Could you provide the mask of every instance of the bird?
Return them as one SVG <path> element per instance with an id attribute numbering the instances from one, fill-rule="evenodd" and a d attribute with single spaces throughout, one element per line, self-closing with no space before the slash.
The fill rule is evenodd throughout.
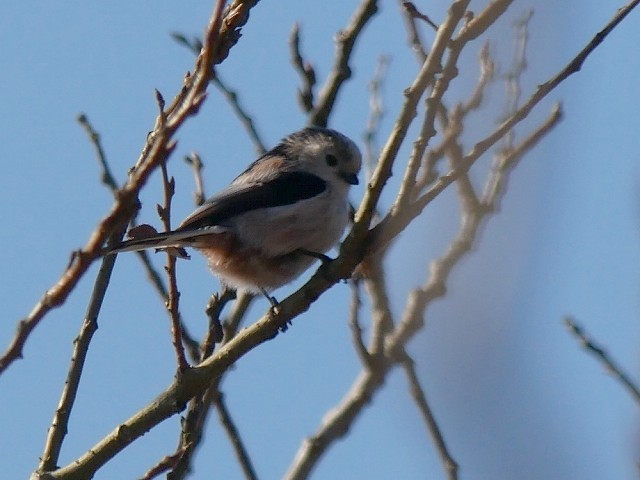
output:
<path id="1" fill-rule="evenodd" d="M 263 154 L 225 188 L 209 198 L 173 231 L 134 237 L 111 248 L 107 254 L 148 249 L 163 249 L 191 247 L 202 253 L 207 260 L 209 267 L 225 286 L 255 294 L 262 292 L 275 308 L 279 302 L 268 293 L 295 280 L 317 260 L 331 260 L 325 253 L 339 242 L 349 221 L 349 187 L 359 184 L 358 177 L 362 162 L 360 150 L 352 140 L 336 130 L 317 127 L 307 127 L 285 137 L 272 149 Z"/>

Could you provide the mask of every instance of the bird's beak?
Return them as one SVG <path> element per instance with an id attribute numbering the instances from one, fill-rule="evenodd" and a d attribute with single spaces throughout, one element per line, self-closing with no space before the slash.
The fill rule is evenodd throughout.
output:
<path id="1" fill-rule="evenodd" d="M 359 185 L 359 181 L 356 173 L 340 172 L 339 174 L 342 179 L 346 182 L 351 185 Z"/>

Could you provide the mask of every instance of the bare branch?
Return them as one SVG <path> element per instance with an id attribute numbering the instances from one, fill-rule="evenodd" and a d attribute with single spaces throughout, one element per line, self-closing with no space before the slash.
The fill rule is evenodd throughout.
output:
<path id="1" fill-rule="evenodd" d="M 103 264 L 94 286 L 87 311 L 80 332 L 73 342 L 74 346 L 70 365 L 58 405 L 55 412 L 53 420 L 48 432 L 44 450 L 38 467 L 38 471 L 48 471 L 54 469 L 58 462 L 63 442 L 67 432 L 69 421 L 76 397 L 81 376 L 92 337 L 98 327 L 97 320 L 98 312 L 106 290 L 106 284 L 103 280 L 109 275 L 115 262 L 115 257 L 111 256 L 103 259 Z"/>
<path id="2" fill-rule="evenodd" d="M 637 403 L 640 403 L 640 389 L 614 360 L 610 356 L 605 350 L 591 339 L 584 329 L 573 318 L 566 316 L 563 321 L 570 333 L 576 337 L 587 352 L 591 353 L 627 390 L 632 396 Z"/>
<path id="3" fill-rule="evenodd" d="M 433 28 L 433 30 L 437 31 L 439 27 L 426 15 L 419 11 L 413 2 L 403 1 L 402 5 L 406 11 L 412 18 L 421 20 L 423 21 Z"/>
<path id="4" fill-rule="evenodd" d="M 367 179 L 371 177 L 374 167 L 375 160 L 378 155 L 378 149 L 376 145 L 376 137 L 379 132 L 379 124 L 384 115 L 384 110 L 381 92 L 388 66 L 391 60 L 390 56 L 380 55 L 378 59 L 375 72 L 369 85 L 370 95 L 370 115 L 363 135 L 365 148 L 364 163 L 366 170 L 365 174 Z"/>
<path id="5" fill-rule="evenodd" d="M 294 23 L 289 39 L 291 61 L 295 69 L 299 74 L 302 81 L 302 86 L 297 90 L 297 94 L 299 102 L 306 114 L 314 109 L 314 95 L 313 91 L 317 81 L 315 70 L 310 62 L 304 60 L 300 48 L 300 27 L 298 23 Z"/>
<path id="6" fill-rule="evenodd" d="M 201 206 L 204 203 L 205 199 L 204 189 L 202 175 L 203 164 L 200 157 L 197 153 L 194 152 L 189 155 L 184 157 L 185 162 L 192 167 L 194 175 L 195 187 L 194 198 L 194 202 L 197 206 Z"/>
<path id="7" fill-rule="evenodd" d="M 100 135 L 94 128 L 85 113 L 80 113 L 77 118 L 78 123 L 83 127 L 96 151 L 96 156 L 102 169 L 101 181 L 115 194 L 119 187 L 114 177 L 108 164 L 104 150 L 101 141 Z"/>
<path id="8" fill-rule="evenodd" d="M 167 262 L 165 268 L 169 286 L 166 307 L 170 317 L 171 323 L 172 342 L 176 353 L 177 361 L 178 375 L 190 367 L 186 359 L 182 337 L 182 331 L 180 322 L 179 303 L 180 293 L 177 286 L 176 267 L 177 258 L 168 249 L 167 254 Z M 175 191 L 175 181 L 173 177 L 169 178 L 165 161 L 161 165 L 164 193 L 164 207 L 157 206 L 166 232 L 171 230 L 171 204 Z"/>
<path id="9" fill-rule="evenodd" d="M 357 417 L 370 402 L 374 394 L 378 392 L 391 365 L 383 361 L 378 364 L 376 370 L 364 370 L 354 382 L 349 391 L 337 407 L 327 413 L 323 419 L 322 423 L 318 430 L 313 436 L 306 439 L 298 450 L 292 464 L 284 477 L 287 480 L 301 480 L 309 478 L 311 472 L 328 448 L 338 439 L 344 437 Z"/>
<path id="10" fill-rule="evenodd" d="M 353 343 L 357 354 L 364 365 L 368 367 L 371 362 L 370 354 L 365 345 L 363 338 L 363 333 L 359 318 L 360 318 L 359 312 L 361 307 L 360 290 L 360 280 L 355 279 L 350 282 L 352 295 L 349 319 L 349 325 L 351 330 Z"/>
<path id="11" fill-rule="evenodd" d="M 212 80 L 213 83 L 223 95 L 228 102 L 237 118 L 238 118 L 245 129 L 254 146 L 254 149 L 259 156 L 266 152 L 266 145 L 260 134 L 253 118 L 241 104 L 240 101 L 238 92 L 229 87 L 226 82 L 223 81 L 218 73 Z"/>
<path id="12" fill-rule="evenodd" d="M 351 20 L 348 26 L 337 35 L 337 49 L 333 67 L 324 85 L 319 93 L 316 103 L 308 118 L 308 124 L 323 127 L 328 125 L 329 116 L 332 111 L 339 91 L 342 85 L 351 75 L 349 64 L 350 59 L 356 40 L 369 20 L 378 12 L 377 0 L 363 0 Z"/>
<path id="13" fill-rule="evenodd" d="M 426 395 L 420 384 L 415 368 L 414 362 L 405 351 L 401 362 L 408 380 L 411 393 L 425 422 L 439 454 L 449 480 L 456 480 L 458 477 L 458 465 L 451 455 L 446 445 L 446 443 L 427 400 Z"/>
<path id="14" fill-rule="evenodd" d="M 220 421 L 232 445 L 238 461 L 247 480 L 257 480 L 255 469 L 249 456 L 246 448 L 242 440 L 238 430 L 227 408 L 223 393 L 216 389 L 213 399 L 213 405 L 218 413 Z"/>
<path id="15" fill-rule="evenodd" d="M 204 46 L 196 61 L 195 75 L 187 75 L 183 87 L 166 113 L 167 119 L 165 128 L 159 128 L 159 117 L 154 129 L 147 137 L 146 143 L 128 181 L 121 190 L 109 213 L 98 225 L 82 250 L 74 256 L 73 261 L 59 279 L 41 298 L 29 314 L 18 323 L 17 331 L 5 352 L 0 358 L 0 374 L 17 359 L 22 357 L 23 346 L 30 334 L 48 312 L 62 304 L 94 261 L 101 255 L 104 243 L 110 237 L 114 242 L 120 240 L 124 230 L 121 226 L 126 224 L 139 208 L 138 194 L 152 172 L 170 155 L 172 138 L 178 128 L 190 117 L 196 114 L 205 98 L 206 87 L 213 73 L 213 65 L 221 62 L 228 55 L 229 49 L 239 40 L 239 29 L 247 22 L 249 10 L 256 4 L 255 0 L 235 0 L 226 10 L 224 23 L 221 15 L 213 14 L 205 38 Z M 224 0 L 219 0 L 215 12 L 221 11 L 224 4 Z"/>
<path id="16" fill-rule="evenodd" d="M 175 466 L 185 453 L 187 447 L 185 447 L 177 450 L 174 454 L 165 456 L 156 464 L 147 471 L 139 480 L 151 480 L 157 477 L 163 473 L 175 467 Z"/>
<path id="17" fill-rule="evenodd" d="M 221 78 L 219 72 L 210 80 L 214 85 L 223 95 L 247 132 L 254 145 L 256 152 L 261 156 L 266 150 L 265 145 L 259 134 L 253 118 L 240 103 L 239 96 L 237 92 L 229 87 Z M 194 55 L 198 55 L 202 47 L 202 42 L 196 37 L 191 40 L 187 39 L 185 35 L 175 32 L 170 35 L 174 40 L 191 51 Z"/>

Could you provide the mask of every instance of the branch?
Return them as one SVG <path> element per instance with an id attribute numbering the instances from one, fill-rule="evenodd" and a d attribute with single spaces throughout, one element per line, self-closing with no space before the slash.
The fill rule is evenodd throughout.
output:
<path id="1" fill-rule="evenodd" d="M 169 285 L 167 301 L 165 305 L 171 321 L 172 342 L 176 353 L 178 375 L 190 367 L 186 359 L 183 344 L 179 308 L 180 293 L 177 286 L 176 267 L 177 258 L 169 249 L 166 254 L 167 256 L 167 262 L 165 268 Z M 175 192 L 175 180 L 173 177 L 169 178 L 165 161 L 161 165 L 164 194 L 164 206 L 157 206 L 165 231 L 171 231 L 171 202 Z"/>
<path id="2" fill-rule="evenodd" d="M 346 28 L 337 34 L 337 47 L 336 56 L 333 67 L 324 85 L 319 94 L 315 107 L 310 113 L 307 124 L 314 126 L 327 127 L 329 116 L 332 111 L 339 91 L 343 83 L 351 77 L 351 70 L 349 66 L 349 62 L 356 40 L 369 20 L 378 12 L 377 0 L 363 0 Z"/>
<path id="3" fill-rule="evenodd" d="M 225 82 L 221 79 L 219 73 L 210 80 L 223 95 L 230 105 L 232 109 L 243 125 L 254 145 L 256 152 L 260 155 L 266 152 L 265 145 L 258 132 L 253 119 L 240 103 L 238 93 L 227 86 Z M 185 35 L 173 32 L 170 36 L 181 45 L 189 49 L 193 54 L 198 55 L 202 47 L 202 43 L 197 37 L 191 40 L 187 39 Z"/>
<path id="4" fill-rule="evenodd" d="M 317 82 L 315 70 L 310 62 L 305 61 L 301 53 L 300 46 L 300 27 L 298 23 L 294 23 L 289 39 L 291 62 L 298 73 L 302 81 L 302 86 L 297 89 L 297 93 L 298 99 L 305 113 L 312 111 L 314 107 L 314 95 L 313 90 Z"/>
<path id="5" fill-rule="evenodd" d="M 632 396 L 636 402 L 640 404 L 640 389 L 611 357 L 603 348 L 590 339 L 584 328 L 577 324 L 577 323 L 572 317 L 565 317 L 563 321 L 571 334 L 575 336 L 587 352 L 591 353 L 611 374 L 613 374 Z"/>
<path id="6" fill-rule="evenodd" d="M 5 352 L 0 358 L 0 374 L 22 355 L 24 345 L 31 332 L 50 311 L 62 304 L 94 261 L 102 254 L 102 247 L 108 238 L 115 242 L 122 238 L 122 228 L 139 209 L 138 194 L 152 172 L 171 154 L 174 144 L 172 138 L 179 127 L 190 117 L 196 114 L 205 99 L 206 86 L 213 73 L 213 65 L 222 62 L 231 48 L 239 40 L 239 29 L 246 23 L 250 9 L 255 5 L 256 0 L 235 0 L 227 9 L 223 20 L 221 15 L 214 14 L 208 27 L 205 45 L 197 59 L 193 75 L 186 75 L 183 86 L 172 104 L 167 110 L 167 119 L 165 127 L 161 129 L 157 118 L 155 128 L 147 137 L 146 143 L 129 179 L 120 192 L 110 211 L 98 225 L 84 247 L 74 255 L 72 261 L 60 278 L 41 298 L 29 314 L 18 323 L 17 331 Z M 219 0 L 216 12 L 221 11 L 225 1 Z"/>
<path id="7" fill-rule="evenodd" d="M 381 91 L 391 57 L 383 55 L 379 55 L 375 71 L 372 79 L 369 84 L 370 96 L 370 114 L 365 129 L 364 136 L 365 155 L 364 153 L 365 178 L 370 178 L 373 171 L 378 152 L 375 140 L 379 132 L 380 122 L 384 115 L 384 109 Z"/>
<path id="8" fill-rule="evenodd" d="M 99 310 L 106 291 L 107 283 L 115 262 L 115 256 L 108 256 L 103 259 L 102 265 L 97 277 L 81 329 L 73 343 L 74 347 L 69 368 L 59 402 L 54 415 L 52 423 L 48 431 L 43 453 L 37 471 L 48 471 L 54 469 L 58 462 L 64 439 L 68 430 L 68 424 L 75 401 L 88 350 L 93 336 L 98 327 L 97 320 Z"/>
<path id="9" fill-rule="evenodd" d="M 349 391 L 339 405 L 324 416 L 322 423 L 317 432 L 311 437 L 304 440 L 287 472 L 283 478 L 287 480 L 302 480 L 308 478 L 321 457 L 336 440 L 347 435 L 350 427 L 365 406 L 369 404 L 374 394 L 378 392 L 383 383 L 391 364 L 387 362 L 380 362 L 375 371 L 369 370 L 363 371 L 354 382 Z"/>
<path id="10" fill-rule="evenodd" d="M 423 21 L 433 28 L 434 31 L 437 31 L 439 27 L 426 15 L 419 11 L 413 2 L 403 1 L 402 5 L 408 14 L 414 19 L 422 20 Z"/>
<path id="11" fill-rule="evenodd" d="M 238 461 L 247 480 L 257 480 L 257 474 L 235 424 L 226 406 L 223 393 L 217 389 L 212 402 L 218 413 L 220 421 L 232 445 Z"/>
<path id="12" fill-rule="evenodd" d="M 239 96 L 237 92 L 229 87 L 218 75 L 212 79 L 213 83 L 223 95 L 228 102 L 236 116 L 238 118 L 245 129 L 254 145 L 254 149 L 258 155 L 263 155 L 266 151 L 265 143 L 258 131 L 253 118 L 240 103 Z"/>
<path id="13" fill-rule="evenodd" d="M 196 206 L 200 206 L 205 202 L 204 185 L 202 175 L 203 164 L 200 155 L 194 152 L 184 157 L 184 161 L 192 168 L 194 175 L 195 187 L 194 198 L 194 202 Z"/>
<path id="14" fill-rule="evenodd" d="M 401 362 L 409 383 L 411 393 L 425 422 L 439 454 L 449 480 L 456 480 L 458 477 L 458 465 L 451 455 L 447 447 L 443 436 L 432 412 L 423 389 L 420 384 L 415 368 L 414 362 L 405 351 L 402 356 Z"/>

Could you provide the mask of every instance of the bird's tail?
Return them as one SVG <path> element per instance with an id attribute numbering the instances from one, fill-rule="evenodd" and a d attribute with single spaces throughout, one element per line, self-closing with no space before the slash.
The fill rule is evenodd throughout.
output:
<path id="1" fill-rule="evenodd" d="M 142 238 L 137 238 L 124 241 L 117 245 L 106 250 L 104 254 L 107 255 L 125 252 L 137 251 L 154 248 L 156 249 L 172 247 L 182 247 L 190 245 L 189 239 L 199 236 L 193 231 L 172 231 L 152 235 Z"/>

